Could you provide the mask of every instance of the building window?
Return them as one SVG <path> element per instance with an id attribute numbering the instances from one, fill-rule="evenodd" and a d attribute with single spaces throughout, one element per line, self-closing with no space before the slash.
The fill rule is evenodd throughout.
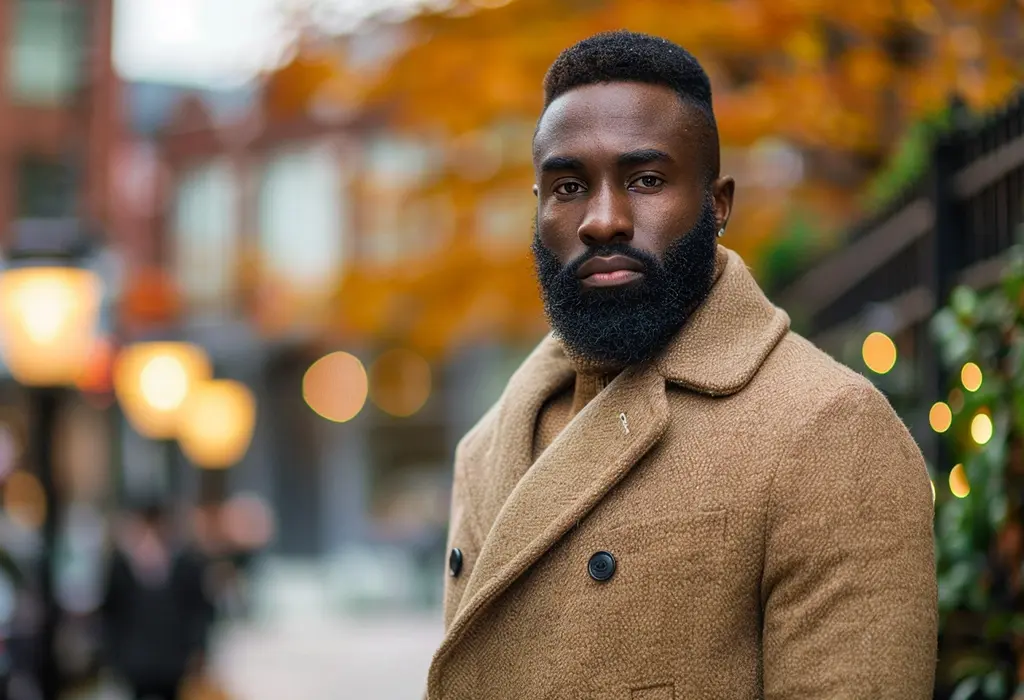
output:
<path id="1" fill-rule="evenodd" d="M 269 160 L 264 171 L 259 196 L 260 252 L 264 271 L 275 281 L 296 292 L 317 295 L 331 294 L 339 279 L 344 255 L 344 236 L 349 210 L 338 155 L 331 146 L 322 143 L 278 152 Z"/>
<path id="2" fill-rule="evenodd" d="M 380 264 L 389 265 L 430 252 L 436 248 L 454 216 L 449 201 L 440 195 L 425 199 L 418 194 L 435 167 L 436 155 L 425 145 L 415 141 L 385 137 L 378 137 L 369 141 L 366 153 L 365 175 L 358 182 L 365 212 L 361 218 L 361 253 L 366 260 Z"/>
<path id="3" fill-rule="evenodd" d="M 34 157 L 27 157 L 20 161 L 17 168 L 18 216 L 22 218 L 45 218 L 71 216 L 75 210 L 75 192 L 72 170 L 65 164 L 57 161 Z"/>
<path id="4" fill-rule="evenodd" d="M 173 230 L 176 272 L 179 284 L 185 297 L 194 310 L 207 310 L 218 314 L 230 312 L 234 303 L 235 277 L 238 255 L 238 221 L 237 180 L 230 162 L 225 159 L 219 159 L 213 162 L 187 171 L 180 180 L 177 195 Z"/>
<path id="5" fill-rule="evenodd" d="M 9 59 L 9 83 L 15 100 L 35 104 L 59 104 L 67 101 L 79 85 L 84 57 L 82 40 L 85 27 L 85 3 L 74 0 L 19 0 L 15 12 L 15 24 Z"/>

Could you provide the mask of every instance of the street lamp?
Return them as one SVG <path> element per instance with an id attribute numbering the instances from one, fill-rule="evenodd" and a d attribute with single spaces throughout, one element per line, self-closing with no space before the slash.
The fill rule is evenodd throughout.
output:
<path id="1" fill-rule="evenodd" d="M 209 379 L 212 373 L 211 361 L 201 347 L 185 342 L 149 341 L 129 345 L 120 352 L 115 362 L 113 380 L 115 394 L 128 421 L 139 434 L 163 444 L 166 463 L 162 466 L 166 471 L 166 484 L 171 491 L 174 487 L 177 456 L 174 440 L 179 434 L 179 422 L 183 407 L 196 384 Z"/>
<path id="2" fill-rule="evenodd" d="M 73 266 L 87 252 L 86 239 L 77 220 L 23 220 L 14 229 L 14 249 L 8 252 L 8 266 L 0 274 L 0 352 L 12 376 L 29 390 L 32 414 L 32 454 L 44 495 L 45 507 L 39 568 L 39 583 L 43 614 L 40 637 L 41 651 L 38 679 L 43 700 L 56 700 L 60 689 L 59 666 L 56 659 L 55 643 L 58 621 L 54 556 L 58 531 L 59 508 L 54 477 L 54 444 L 61 393 L 80 377 L 86 366 L 96 339 L 102 295 L 102 282 L 94 272 Z"/>
<path id="3" fill-rule="evenodd" d="M 226 469 L 240 461 L 248 449 L 254 430 L 256 414 L 256 401 L 251 391 L 244 384 L 231 380 L 221 379 L 198 383 L 186 402 L 179 425 L 179 443 L 186 457 L 197 466 L 206 469 Z"/>
<path id="4" fill-rule="evenodd" d="M 140 342 L 128 346 L 120 352 L 115 363 L 113 381 L 116 396 L 128 420 L 140 435 L 156 440 L 169 440 L 177 437 L 179 416 L 194 386 L 210 377 L 212 372 L 210 360 L 202 348 L 186 342 Z"/>
<path id="5" fill-rule="evenodd" d="M 101 284 L 96 274 L 84 269 L 39 266 L 5 270 L 0 277 L 0 328 L 4 359 L 14 379 L 26 386 L 56 387 L 73 385 L 85 369 L 96 338 L 96 329 L 101 298 Z"/>
<path id="6" fill-rule="evenodd" d="M 203 480 L 210 487 L 216 489 L 217 493 L 211 494 L 207 491 L 206 498 L 223 499 L 223 471 L 238 463 L 244 456 L 251 442 L 256 420 L 256 400 L 250 389 L 240 382 L 223 379 L 197 383 L 186 402 L 179 423 L 178 441 L 184 454 L 193 464 L 205 470 L 216 470 L 221 472 L 215 480 L 212 474 L 206 473 Z"/>

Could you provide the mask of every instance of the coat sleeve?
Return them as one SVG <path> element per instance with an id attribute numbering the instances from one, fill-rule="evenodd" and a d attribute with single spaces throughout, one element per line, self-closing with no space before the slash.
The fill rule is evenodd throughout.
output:
<path id="1" fill-rule="evenodd" d="M 932 493 L 921 452 L 882 394 L 867 383 L 845 387 L 799 431 L 772 478 L 766 520 L 764 573 L 762 581 L 764 690 L 766 700 L 867 698 L 901 700 L 932 698 L 937 648 L 937 590 L 934 557 Z"/>

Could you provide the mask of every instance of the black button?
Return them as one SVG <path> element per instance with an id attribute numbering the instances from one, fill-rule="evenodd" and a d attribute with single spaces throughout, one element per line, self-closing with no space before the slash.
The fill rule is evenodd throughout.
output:
<path id="1" fill-rule="evenodd" d="M 453 548 L 450 553 L 448 564 L 449 564 L 449 570 L 452 577 L 457 577 L 461 571 L 463 564 L 463 554 L 459 548 Z"/>
<path id="2" fill-rule="evenodd" d="M 601 582 L 609 580 L 614 575 L 616 568 L 616 561 L 610 552 L 600 551 L 592 555 L 588 563 L 588 574 L 595 580 Z"/>

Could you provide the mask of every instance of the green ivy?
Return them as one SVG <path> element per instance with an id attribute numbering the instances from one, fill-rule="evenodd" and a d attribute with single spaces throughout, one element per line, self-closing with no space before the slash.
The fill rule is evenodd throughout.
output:
<path id="1" fill-rule="evenodd" d="M 954 420 L 946 435 L 953 460 L 962 465 L 971 491 L 965 498 L 955 498 L 945 486 L 945 477 L 937 479 L 936 538 L 940 615 L 947 643 L 955 637 L 939 672 L 956 685 L 952 700 L 983 698 L 1003 700 L 1024 691 L 1017 674 L 1024 645 L 1024 565 L 1019 549 L 1007 545 L 1021 533 L 1022 501 L 1024 497 L 1024 315 L 1024 247 L 1010 249 L 1000 285 L 982 293 L 962 286 L 953 292 L 948 305 L 934 316 L 931 326 L 941 360 L 953 379 L 951 391 Z M 992 438 L 979 447 L 971 436 L 971 423 L 980 412 L 992 417 Z M 967 391 L 960 384 L 961 367 L 972 361 L 982 369 L 983 381 L 978 391 Z"/>
<path id="2" fill-rule="evenodd" d="M 884 209 L 890 201 L 922 178 L 928 169 L 933 145 L 937 137 L 949 129 L 952 124 L 952 109 L 948 108 L 927 116 L 911 125 L 906 132 L 898 141 L 892 154 L 885 165 L 868 183 L 864 198 L 864 205 L 867 210 L 872 212 Z"/>

